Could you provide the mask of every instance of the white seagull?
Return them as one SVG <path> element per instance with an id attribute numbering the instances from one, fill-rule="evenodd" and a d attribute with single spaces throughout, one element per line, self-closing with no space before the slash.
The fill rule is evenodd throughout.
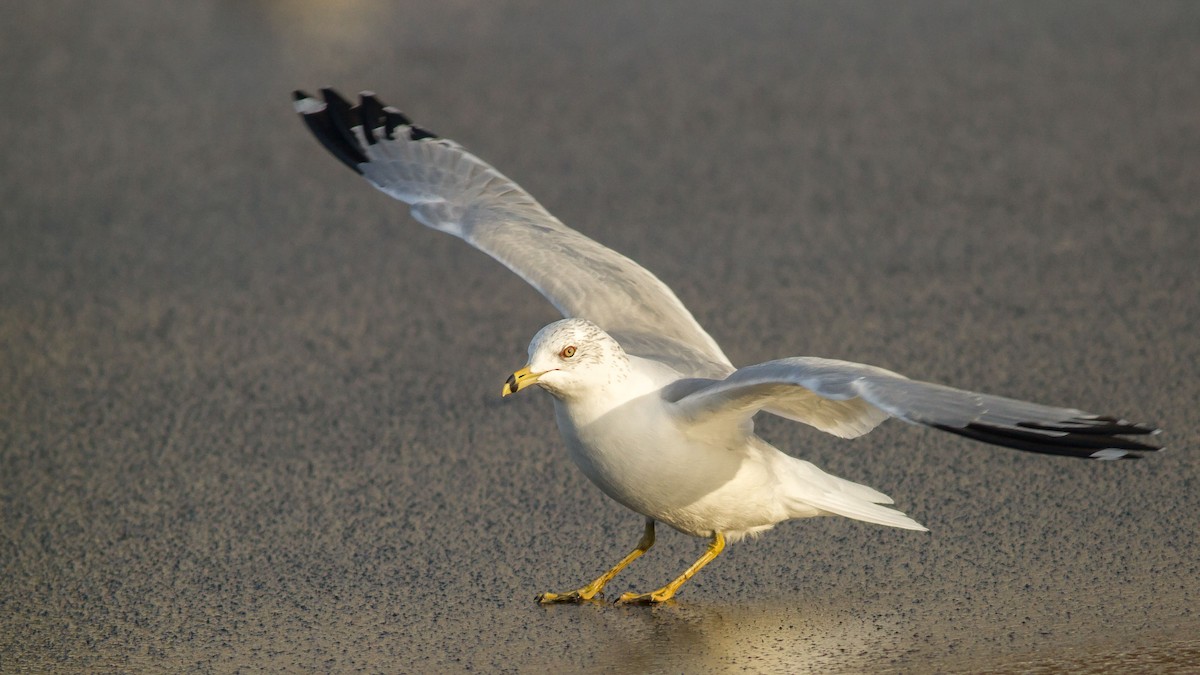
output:
<path id="1" fill-rule="evenodd" d="M 1135 457 L 1160 448 L 1127 437 L 1160 433 L 1155 427 L 1069 408 L 1051 407 L 918 381 L 875 366 L 815 357 L 792 357 L 736 368 L 665 283 L 633 261 L 564 225 L 514 182 L 458 145 L 419 127 L 366 91 L 354 107 L 331 89 L 321 89 L 323 101 L 296 91 L 294 107 L 324 147 L 381 191 L 410 205 L 413 217 L 424 225 L 460 238 L 502 263 L 542 293 L 566 318 L 541 328 L 529 344 L 527 365 L 511 375 L 502 390 L 505 397 L 536 383 L 553 397 L 557 423 L 572 460 L 606 495 L 645 517 L 644 534 L 636 547 L 610 570 L 575 591 L 538 595 L 540 603 L 581 602 L 594 598 L 615 575 L 653 545 L 656 521 L 710 542 L 704 554 L 678 577 L 651 593 L 622 595 L 617 602 L 647 604 L 664 602 L 729 543 L 789 519 L 834 515 L 909 530 L 927 529 L 890 505 L 894 501 L 875 489 L 832 476 L 812 464 L 781 452 L 754 434 L 753 419 L 760 411 L 781 416 L 846 439 L 863 435 L 889 417 L 1024 451 L 1106 460 Z"/>

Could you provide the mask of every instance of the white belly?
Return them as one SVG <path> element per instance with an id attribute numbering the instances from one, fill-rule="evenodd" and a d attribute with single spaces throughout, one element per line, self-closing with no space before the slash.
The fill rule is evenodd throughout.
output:
<path id="1" fill-rule="evenodd" d="M 673 425 L 663 423 L 663 411 L 656 407 L 656 399 L 640 399 L 606 413 L 594 421 L 580 423 L 565 404 L 556 401 L 557 420 L 570 456 L 587 477 L 610 497 L 630 509 L 695 536 L 710 536 L 715 532 L 742 532 L 768 527 L 789 517 L 779 501 L 768 452 L 778 453 L 768 445 L 750 442 L 745 448 L 731 449 L 697 443 L 681 434 Z"/>

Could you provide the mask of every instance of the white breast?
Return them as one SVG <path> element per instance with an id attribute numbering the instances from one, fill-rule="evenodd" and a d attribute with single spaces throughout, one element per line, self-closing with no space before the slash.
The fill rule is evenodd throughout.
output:
<path id="1" fill-rule="evenodd" d="M 585 475 L 610 497 L 630 509 L 695 536 L 710 536 L 713 531 L 740 530 L 767 525 L 783 519 L 771 474 L 755 447 L 739 450 L 700 444 L 679 432 L 668 420 L 665 404 L 655 391 L 623 403 L 600 415 L 590 415 L 588 408 L 556 401 L 557 421 L 571 457 Z M 739 504 L 730 504 L 727 495 L 739 494 Z"/>

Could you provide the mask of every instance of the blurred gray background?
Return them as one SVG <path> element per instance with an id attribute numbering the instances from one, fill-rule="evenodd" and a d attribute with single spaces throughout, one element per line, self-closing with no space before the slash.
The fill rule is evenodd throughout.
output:
<path id="1" fill-rule="evenodd" d="M 1180 667 L 1200 658 L 1200 498 L 1196 479 L 1200 389 L 1200 5 L 1189 2 L 706 3 L 251 1 L 171 3 L 134 1 L 5 3 L 0 12 L 0 671 L 116 671 L 880 671 L 1127 666 Z M 514 177 L 566 223 L 639 261 L 666 280 L 739 365 L 794 354 L 860 360 L 924 379 L 1161 424 L 1169 451 L 1138 462 L 1085 462 L 1000 450 L 895 422 L 851 443 L 773 419 L 759 423 L 767 439 L 831 472 L 882 489 L 933 532 L 928 535 L 833 519 L 792 522 L 729 550 L 663 608 L 538 607 L 535 593 L 572 588 L 613 563 L 639 538 L 642 519 L 606 499 L 565 458 L 544 393 L 500 401 L 502 380 L 524 362 L 527 340 L 556 314 L 530 287 L 462 242 L 426 229 L 319 148 L 290 109 L 292 88 L 367 89 Z M 609 595 L 657 587 L 697 557 L 704 543 L 664 529 L 657 547 L 614 582 Z"/>

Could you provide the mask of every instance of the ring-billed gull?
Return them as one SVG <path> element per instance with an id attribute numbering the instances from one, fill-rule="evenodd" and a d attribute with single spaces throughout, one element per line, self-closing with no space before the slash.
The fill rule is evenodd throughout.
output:
<path id="1" fill-rule="evenodd" d="M 366 91 L 354 107 L 331 89 L 321 89 L 323 101 L 296 91 L 295 108 L 319 141 L 340 160 L 385 193 L 411 205 L 411 214 L 424 225 L 457 236 L 498 260 L 541 292 L 566 318 L 540 329 L 528 348 L 528 364 L 510 376 L 502 389 L 505 397 L 536 383 L 553 396 L 558 425 L 572 460 L 605 494 L 646 518 L 643 536 L 633 551 L 597 579 L 572 592 L 539 594 L 539 602 L 581 602 L 595 597 L 614 576 L 653 545 L 656 521 L 710 542 L 706 552 L 676 579 L 651 593 L 622 595 L 617 602 L 653 604 L 665 601 L 730 542 L 789 519 L 836 515 L 898 528 L 927 529 L 890 505 L 894 501 L 879 491 L 827 474 L 812 464 L 783 453 L 754 434 L 753 417 L 760 412 L 778 415 L 846 439 L 863 435 L 889 417 L 1024 451 L 1105 460 L 1132 458 L 1160 448 L 1128 437 L 1159 433 L 1157 428 L 1116 418 L 982 394 L 914 380 L 874 366 L 814 357 L 786 358 L 737 369 L 666 285 L 640 265 L 565 226 L 515 183 L 452 141 L 436 137 Z"/>

